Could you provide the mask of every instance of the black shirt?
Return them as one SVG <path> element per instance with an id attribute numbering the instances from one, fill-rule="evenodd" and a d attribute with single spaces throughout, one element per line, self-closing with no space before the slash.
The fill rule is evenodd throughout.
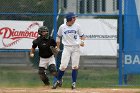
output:
<path id="1" fill-rule="evenodd" d="M 53 54 L 50 48 L 50 46 L 51 46 L 55 47 L 56 45 L 56 44 L 55 40 L 51 37 L 49 37 L 49 39 L 44 38 L 41 36 L 38 37 L 38 38 L 33 41 L 32 49 L 33 47 L 35 49 L 37 46 L 39 49 L 39 56 L 43 58 L 48 58 L 52 56 Z"/>

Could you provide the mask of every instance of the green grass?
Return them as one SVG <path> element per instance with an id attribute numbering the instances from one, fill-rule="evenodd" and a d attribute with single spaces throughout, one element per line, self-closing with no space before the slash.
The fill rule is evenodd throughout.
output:
<path id="1" fill-rule="evenodd" d="M 9 70 L 11 71 L 7 70 L 3 70 L 5 71 L 0 71 L 0 83 L 1 81 L 0 86 L 3 87 L 18 87 L 16 86 L 22 87 L 26 86 L 30 87 L 37 86 L 42 84 L 42 82 L 40 82 L 39 78 L 37 74 L 38 73 L 34 73 L 21 71 Z"/>
<path id="2" fill-rule="evenodd" d="M 96 88 L 100 87 L 106 88 L 106 87 L 110 88 L 115 87 L 139 87 L 140 84 L 139 76 L 135 76 L 133 75 L 129 76 L 128 80 L 133 82 L 132 84 L 139 84 L 138 86 L 118 86 L 118 69 L 116 68 L 94 68 L 92 69 L 88 69 L 90 70 L 84 69 L 79 69 L 78 73 L 77 82 L 77 87 L 86 88 Z M 0 67 L 0 87 L 36 87 L 43 86 L 43 84 L 39 77 L 38 72 L 37 74 L 37 69 L 22 69 L 15 67 Z M 63 83 L 63 87 L 71 87 L 71 70 L 66 70 L 65 74 L 63 78 L 64 82 Z M 52 83 L 53 77 L 49 75 L 50 81 L 52 85 Z M 130 85 L 132 83 L 130 81 L 129 83 Z"/>
<path id="3" fill-rule="evenodd" d="M 79 70 L 78 74 L 77 85 L 80 87 L 109 87 L 117 84 L 118 80 L 116 79 L 118 79 L 117 70 L 114 68 L 109 68 L 111 69 L 105 68 L 93 68 L 95 69 L 85 70 Z M 69 74 L 71 73 L 70 71 Z"/>

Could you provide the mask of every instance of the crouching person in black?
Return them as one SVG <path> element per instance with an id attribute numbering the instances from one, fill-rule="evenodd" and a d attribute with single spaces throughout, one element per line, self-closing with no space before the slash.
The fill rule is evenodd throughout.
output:
<path id="1" fill-rule="evenodd" d="M 40 59 L 39 64 L 39 69 L 38 74 L 40 75 L 40 79 L 42 80 L 45 85 L 50 85 L 49 79 L 46 74 L 45 71 L 47 69 L 48 69 L 50 73 L 54 76 L 57 76 L 56 66 L 55 63 L 55 59 L 53 54 L 50 48 L 50 46 L 56 47 L 56 43 L 54 39 L 49 35 L 49 31 L 47 27 L 45 26 L 43 26 L 38 29 L 38 34 L 40 35 L 37 39 L 33 40 L 32 49 L 31 47 L 30 57 L 34 57 L 35 48 L 38 47 L 39 51 L 39 55 Z"/>

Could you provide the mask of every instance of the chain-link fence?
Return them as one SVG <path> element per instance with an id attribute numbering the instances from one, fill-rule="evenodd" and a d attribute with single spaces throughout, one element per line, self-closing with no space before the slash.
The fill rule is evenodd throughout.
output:
<path id="1" fill-rule="evenodd" d="M 77 14 L 78 15 L 78 19 L 116 19 L 118 24 L 119 16 L 119 0 L 1 0 L 0 7 L 0 19 L 3 20 L 11 20 L 32 21 L 44 21 L 44 25 L 48 27 L 50 31 L 54 31 L 56 35 L 56 33 L 58 28 L 63 22 L 64 24 L 64 17 L 67 12 L 73 12 Z M 115 56 L 90 55 L 90 56 L 86 55 L 82 55 L 80 59 L 80 66 L 78 80 L 79 78 L 78 84 L 83 83 L 87 85 L 87 87 L 91 84 L 90 88 L 91 87 L 107 87 L 111 86 L 118 85 L 118 76 L 119 78 L 118 71 L 118 64 L 119 64 L 117 60 L 118 59 L 117 55 Z M 29 58 L 28 54 L 30 50 L 21 50 L 11 49 L 13 50 L 5 49 L 1 49 L 0 56 L 1 60 L 0 61 L 0 68 L 2 68 L 2 66 L 6 66 L 11 67 L 11 64 L 13 64 L 15 69 L 18 66 L 26 67 L 23 69 L 26 70 L 27 66 L 32 68 L 36 70 L 38 67 L 39 56 L 38 55 L 38 51 L 36 51 L 35 56 L 34 58 Z M 131 81 L 129 80 L 130 83 L 135 81 L 137 79 L 138 81 L 138 77 L 135 77 L 130 75 Z M 70 78 L 70 68 L 66 73 L 66 80 Z M 61 58 L 61 52 L 56 59 L 56 62 L 60 62 Z M 1 73 L 4 73 L 0 71 L 1 75 L 6 75 Z M 118 34 L 118 27 L 117 29 L 117 36 Z M 61 46 L 61 51 L 63 48 L 63 46 Z M 125 0 L 122 0 L 122 5 L 124 1 Z M 117 44 L 117 39 L 115 41 Z M 17 56 L 12 56 L 14 55 L 19 55 Z M 19 64 L 24 64 L 24 66 Z M 80 87 L 86 87 L 84 86 L 80 85 L 82 86 Z"/>

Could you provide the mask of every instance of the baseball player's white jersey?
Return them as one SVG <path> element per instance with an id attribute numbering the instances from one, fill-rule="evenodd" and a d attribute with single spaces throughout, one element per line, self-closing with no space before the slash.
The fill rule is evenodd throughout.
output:
<path id="1" fill-rule="evenodd" d="M 63 24 L 60 26 L 57 34 L 62 37 L 62 42 L 64 46 L 64 49 L 62 55 L 60 69 L 62 70 L 63 68 L 67 68 L 70 58 L 71 58 L 72 64 L 72 68 L 73 68 L 77 67 L 78 69 L 79 63 L 80 51 L 80 47 L 79 43 L 80 45 L 79 39 L 80 41 L 79 37 L 84 35 L 82 32 L 80 27 L 79 24 L 75 23 L 71 26 L 67 26 L 66 24 Z"/>
<path id="2" fill-rule="evenodd" d="M 57 36 L 62 36 L 62 43 L 65 45 L 79 45 L 80 41 L 79 43 L 79 36 L 83 36 L 83 32 L 82 34 L 81 29 L 79 25 L 80 24 L 75 23 L 71 26 L 67 26 L 66 24 L 63 24 L 60 26 L 57 34 L 59 35 Z"/>

